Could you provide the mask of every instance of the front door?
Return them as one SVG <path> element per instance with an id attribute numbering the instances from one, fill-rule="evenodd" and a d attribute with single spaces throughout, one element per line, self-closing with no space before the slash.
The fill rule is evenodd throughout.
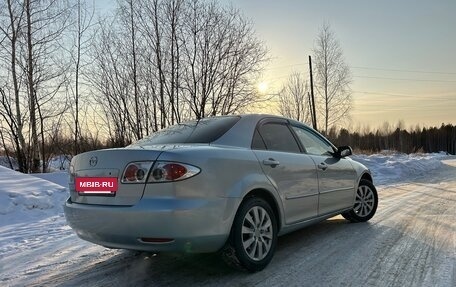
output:
<path id="1" fill-rule="evenodd" d="M 317 173 L 315 164 L 311 157 L 305 154 L 301 153 L 301 150 L 286 121 L 274 120 L 275 121 L 262 123 L 255 133 L 252 148 L 269 180 L 279 193 L 282 201 L 285 215 L 285 223 L 289 224 L 301 221 L 317 216 L 318 204 L 318 188 Z"/>
<path id="2" fill-rule="evenodd" d="M 335 158 L 331 153 L 335 151 L 330 143 L 313 131 L 305 127 L 293 126 L 294 131 L 304 147 L 307 154 L 311 157 L 317 168 L 319 192 L 318 214 L 322 215 L 353 206 L 354 201 L 356 173 L 349 160 L 342 158 Z"/>

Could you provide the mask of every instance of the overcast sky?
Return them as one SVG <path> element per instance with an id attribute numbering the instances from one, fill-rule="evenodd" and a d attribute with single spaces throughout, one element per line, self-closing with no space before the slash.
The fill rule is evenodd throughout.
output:
<path id="1" fill-rule="evenodd" d="M 260 39 L 267 45 L 272 59 L 266 67 L 262 81 L 268 84 L 268 93 L 275 93 L 291 72 L 296 71 L 308 73 L 307 59 L 313 48 L 315 39 L 322 25 L 326 22 L 330 24 L 340 43 L 347 63 L 351 68 L 353 79 L 352 85 L 354 104 L 352 115 L 354 125 L 368 124 L 376 126 L 388 121 L 395 124 L 402 119 L 407 127 L 421 125 L 439 125 L 443 122 L 456 124 L 456 0 L 385 0 L 379 1 L 357 0 L 316 0 L 312 1 L 294 0 L 219 0 L 223 4 L 236 6 L 251 21 Z M 98 5 L 111 5 L 112 1 L 98 0 Z"/>

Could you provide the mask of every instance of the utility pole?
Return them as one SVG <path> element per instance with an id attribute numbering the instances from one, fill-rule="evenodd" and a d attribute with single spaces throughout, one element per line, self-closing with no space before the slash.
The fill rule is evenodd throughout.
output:
<path id="1" fill-rule="evenodd" d="M 313 112 L 312 115 L 312 119 L 313 127 L 316 131 L 317 129 L 316 110 L 315 105 L 314 93 L 313 86 L 313 79 L 312 66 L 311 57 L 309 54 L 309 62 L 310 78 L 311 96 L 312 100 L 311 104 Z"/>
<path id="2" fill-rule="evenodd" d="M 314 125 L 314 118 L 312 104 L 312 99 L 309 91 L 308 93 L 308 97 L 309 109 L 309 113 L 311 117 L 311 121 L 313 127 Z"/>

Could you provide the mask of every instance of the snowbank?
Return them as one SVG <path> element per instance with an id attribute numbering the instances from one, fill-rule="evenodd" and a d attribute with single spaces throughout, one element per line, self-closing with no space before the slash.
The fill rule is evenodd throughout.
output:
<path id="1" fill-rule="evenodd" d="M 69 173 L 66 171 L 56 171 L 58 172 L 30 174 L 32 175 L 32 176 L 43 179 L 61 186 L 66 188 L 68 187 Z"/>
<path id="2" fill-rule="evenodd" d="M 21 222 L 30 219 L 44 218 L 50 216 L 59 214 L 63 212 L 63 204 L 68 196 L 68 192 L 66 187 L 54 183 L 31 175 L 22 174 L 0 166 L 0 226 L 17 222 Z M 66 174 L 60 173 L 54 176 L 56 181 L 63 182 Z M 57 180 L 58 176 L 63 178 Z"/>
<path id="3" fill-rule="evenodd" d="M 369 155 L 353 155 L 351 158 L 367 166 L 371 171 L 374 178 L 374 183 L 377 185 L 382 185 L 396 183 L 402 181 L 411 181 L 409 180 L 423 175 L 442 166 L 441 160 L 445 159 L 447 157 L 446 153 L 418 154 L 409 154 L 385 152 L 385 153 Z"/>

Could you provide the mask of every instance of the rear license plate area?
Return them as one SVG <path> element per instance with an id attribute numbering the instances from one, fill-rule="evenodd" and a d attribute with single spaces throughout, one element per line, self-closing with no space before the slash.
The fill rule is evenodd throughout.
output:
<path id="1" fill-rule="evenodd" d="M 118 181 L 117 177 L 75 177 L 75 188 L 76 192 L 80 195 L 87 196 L 115 196 L 118 189 Z"/>

